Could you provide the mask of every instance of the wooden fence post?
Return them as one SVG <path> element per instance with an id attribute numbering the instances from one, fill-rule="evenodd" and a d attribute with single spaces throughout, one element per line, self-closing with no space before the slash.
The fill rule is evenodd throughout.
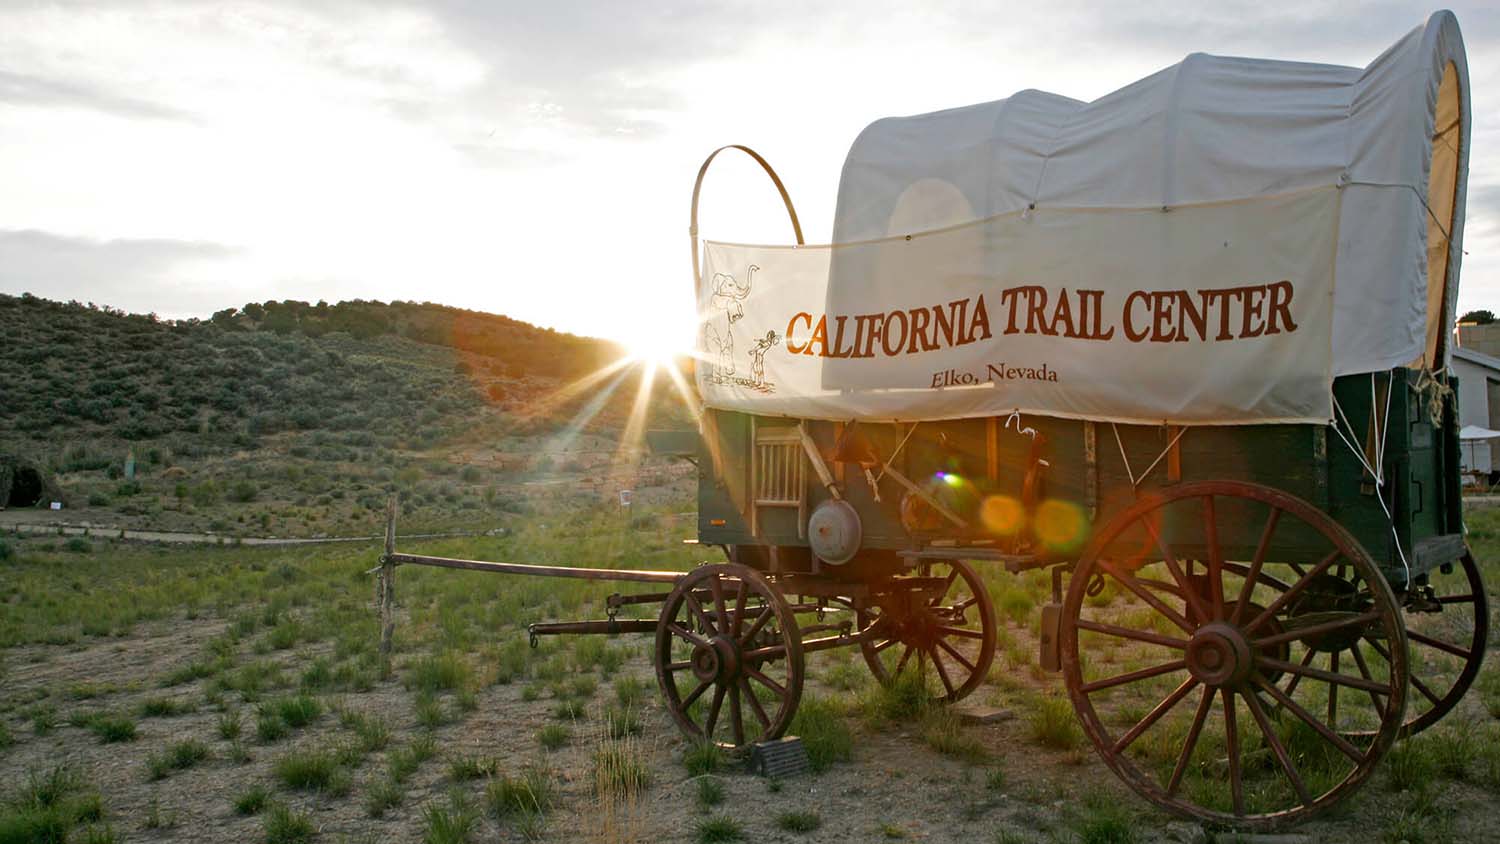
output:
<path id="1" fill-rule="evenodd" d="M 391 673 L 391 656 L 394 625 L 394 580 L 395 564 L 392 558 L 395 552 L 395 521 L 397 509 L 397 496 L 393 493 L 388 499 L 386 509 L 386 525 L 384 551 L 382 557 L 378 585 L 378 602 L 380 614 L 381 634 L 379 649 L 383 675 L 388 678 Z"/>

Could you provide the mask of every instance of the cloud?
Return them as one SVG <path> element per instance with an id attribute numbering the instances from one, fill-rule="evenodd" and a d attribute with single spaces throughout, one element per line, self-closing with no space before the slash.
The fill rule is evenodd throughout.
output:
<path id="1" fill-rule="evenodd" d="M 171 316 L 202 315 L 219 305 L 223 293 L 213 284 L 193 276 L 204 272 L 209 264 L 238 256 L 240 249 L 220 243 L 166 239 L 127 239 L 95 240 L 36 230 L 0 230 L 0 292 L 17 293 L 28 292 L 51 299 L 93 301 L 140 312 L 161 311 L 164 303 L 171 301 Z"/>
<path id="2" fill-rule="evenodd" d="M 155 103 L 118 94 L 100 85 L 18 73 L 0 69 L 0 102 L 33 106 L 55 106 L 87 108 L 121 117 L 172 120 L 188 119 L 189 115 L 184 112 Z"/>

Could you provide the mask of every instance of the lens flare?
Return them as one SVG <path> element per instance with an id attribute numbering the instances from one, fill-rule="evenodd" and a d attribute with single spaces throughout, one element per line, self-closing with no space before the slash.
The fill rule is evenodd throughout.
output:
<path id="1" fill-rule="evenodd" d="M 986 497 L 982 502 L 980 514 L 982 523 L 989 532 L 1003 536 L 1013 536 L 1021 530 L 1025 521 L 1025 512 L 1019 499 L 999 494 Z"/>
<path id="2" fill-rule="evenodd" d="M 1071 551 L 1081 546 L 1088 537 L 1088 521 L 1082 509 L 1071 502 L 1058 499 L 1049 499 L 1038 505 L 1033 521 L 1033 530 L 1038 540 L 1048 549 L 1054 551 Z"/>

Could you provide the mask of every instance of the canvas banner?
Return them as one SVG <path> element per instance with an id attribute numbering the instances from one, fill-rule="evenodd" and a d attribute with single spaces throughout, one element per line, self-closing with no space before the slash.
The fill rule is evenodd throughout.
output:
<path id="1" fill-rule="evenodd" d="M 1152 424 L 1326 423 L 1331 417 L 1331 319 L 1339 198 L 1337 188 L 1320 188 L 1269 198 L 1162 209 L 1049 209 L 1006 215 L 933 232 L 832 246 L 774 247 L 707 242 L 698 299 L 700 317 L 698 385 L 706 406 L 761 414 L 830 419 L 926 420 L 1022 413 Z"/>

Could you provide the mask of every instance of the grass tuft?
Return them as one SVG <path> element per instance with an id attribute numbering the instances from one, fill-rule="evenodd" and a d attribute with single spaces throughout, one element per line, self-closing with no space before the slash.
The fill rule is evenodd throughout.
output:
<path id="1" fill-rule="evenodd" d="M 456 790 L 450 793 L 447 807 L 432 802 L 422 808 L 424 844 L 468 844 L 479 821 L 479 815 L 463 792 Z"/>
<path id="2" fill-rule="evenodd" d="M 738 821 L 726 816 L 717 816 L 699 821 L 695 829 L 695 840 L 701 844 L 714 844 L 718 842 L 731 842 L 744 840 L 745 835 L 743 827 Z"/>
<path id="3" fill-rule="evenodd" d="M 592 775 L 595 792 L 603 799 L 626 798 L 644 791 L 652 782 L 652 774 L 644 752 L 634 739 L 602 742 L 595 754 Z"/>
<path id="4" fill-rule="evenodd" d="M 132 741 L 137 737 L 137 727 L 135 722 L 128 717 L 116 715 L 97 715 L 90 718 L 87 723 L 88 729 L 94 733 L 101 743 L 114 743 Z"/>
<path id="5" fill-rule="evenodd" d="M 147 698 L 140 706 L 139 710 L 141 717 L 174 717 L 192 712 L 194 708 L 192 704 L 186 701 L 168 698 Z"/>
<path id="6" fill-rule="evenodd" d="M 787 811 L 778 815 L 776 819 L 776 826 L 783 831 L 798 833 L 804 833 L 816 831 L 821 825 L 821 820 L 817 812 L 805 811 Z"/>
<path id="7" fill-rule="evenodd" d="M 259 814 L 269 803 L 271 795 L 268 789 L 260 784 L 255 784 L 245 791 L 235 796 L 232 802 L 235 813 L 243 816 Z"/>
<path id="8" fill-rule="evenodd" d="M 149 778 L 154 781 L 166 778 L 171 772 L 189 769 L 210 757 L 210 750 L 203 742 L 196 740 L 185 740 L 170 745 L 162 754 L 151 754 L 147 760 L 147 769 Z"/>
<path id="9" fill-rule="evenodd" d="M 336 794 L 348 793 L 349 776 L 335 753 L 322 750 L 296 750 L 284 754 L 273 763 L 272 772 L 284 786 L 291 789 Z"/>
<path id="10" fill-rule="evenodd" d="M 989 754 L 983 744 L 965 730 L 958 715 L 946 707 L 933 707 L 924 717 L 922 723 L 922 737 L 929 747 L 942 754 L 956 757 L 970 763 L 982 763 L 988 760 Z"/>
<path id="11" fill-rule="evenodd" d="M 696 800 L 700 807 L 707 808 L 719 805 L 725 799 L 726 789 L 723 780 L 713 776 L 704 775 L 696 780 Z"/>
<path id="12" fill-rule="evenodd" d="M 1043 696 L 1036 700 L 1035 708 L 1030 715 L 1029 724 L 1032 737 L 1045 747 L 1061 750 L 1072 750 L 1082 745 L 1083 737 L 1070 703 L 1066 698 L 1051 696 Z"/>
<path id="13" fill-rule="evenodd" d="M 497 761 L 492 757 L 466 756 L 453 757 L 449 762 L 448 773 L 450 779 L 456 782 L 464 782 L 493 776 L 497 769 Z"/>
<path id="14" fill-rule="evenodd" d="M 853 753 L 853 737 L 843 716 L 832 700 L 811 696 L 804 696 L 789 727 L 789 733 L 801 739 L 807 751 L 810 768 L 815 772 L 822 772 L 836 762 L 845 762 L 851 760 Z"/>
<path id="15" fill-rule="evenodd" d="M 441 654 L 419 658 L 408 666 L 404 681 L 406 688 L 429 694 L 445 691 L 451 691 L 467 685 L 471 678 L 471 672 L 468 666 L 457 653 L 446 652 Z"/>
<path id="16" fill-rule="evenodd" d="M 402 784 L 390 778 L 381 778 L 372 782 L 366 793 L 365 807 L 368 815 L 373 818 L 382 818 L 387 811 L 400 805 L 406 795 Z"/>
<path id="17" fill-rule="evenodd" d="M 706 741 L 699 741 L 692 744 L 683 754 L 683 764 L 691 776 L 698 776 L 717 772 L 726 764 L 727 759 L 724 751 L 714 743 Z"/>
<path id="18" fill-rule="evenodd" d="M 498 818 L 521 814 L 544 814 L 552 808 L 554 802 L 553 777 L 547 769 L 528 764 L 518 776 L 503 775 L 492 778 L 485 788 L 485 802 L 491 814 Z"/>
<path id="19" fill-rule="evenodd" d="M 388 756 L 389 772 L 392 780 L 397 783 L 403 783 L 424 763 L 436 754 L 436 745 L 431 736 L 423 734 L 413 738 L 408 744 L 393 751 Z"/>
<path id="20" fill-rule="evenodd" d="M 306 814 L 296 812 L 284 805 L 278 803 L 272 805 L 264 816 L 265 844 L 309 844 L 316 833 L 314 825 Z"/>
<path id="21" fill-rule="evenodd" d="M 569 742 L 570 732 L 567 727 L 559 724 L 551 724 L 543 727 L 538 733 L 538 741 L 547 750 L 558 750 Z"/>

